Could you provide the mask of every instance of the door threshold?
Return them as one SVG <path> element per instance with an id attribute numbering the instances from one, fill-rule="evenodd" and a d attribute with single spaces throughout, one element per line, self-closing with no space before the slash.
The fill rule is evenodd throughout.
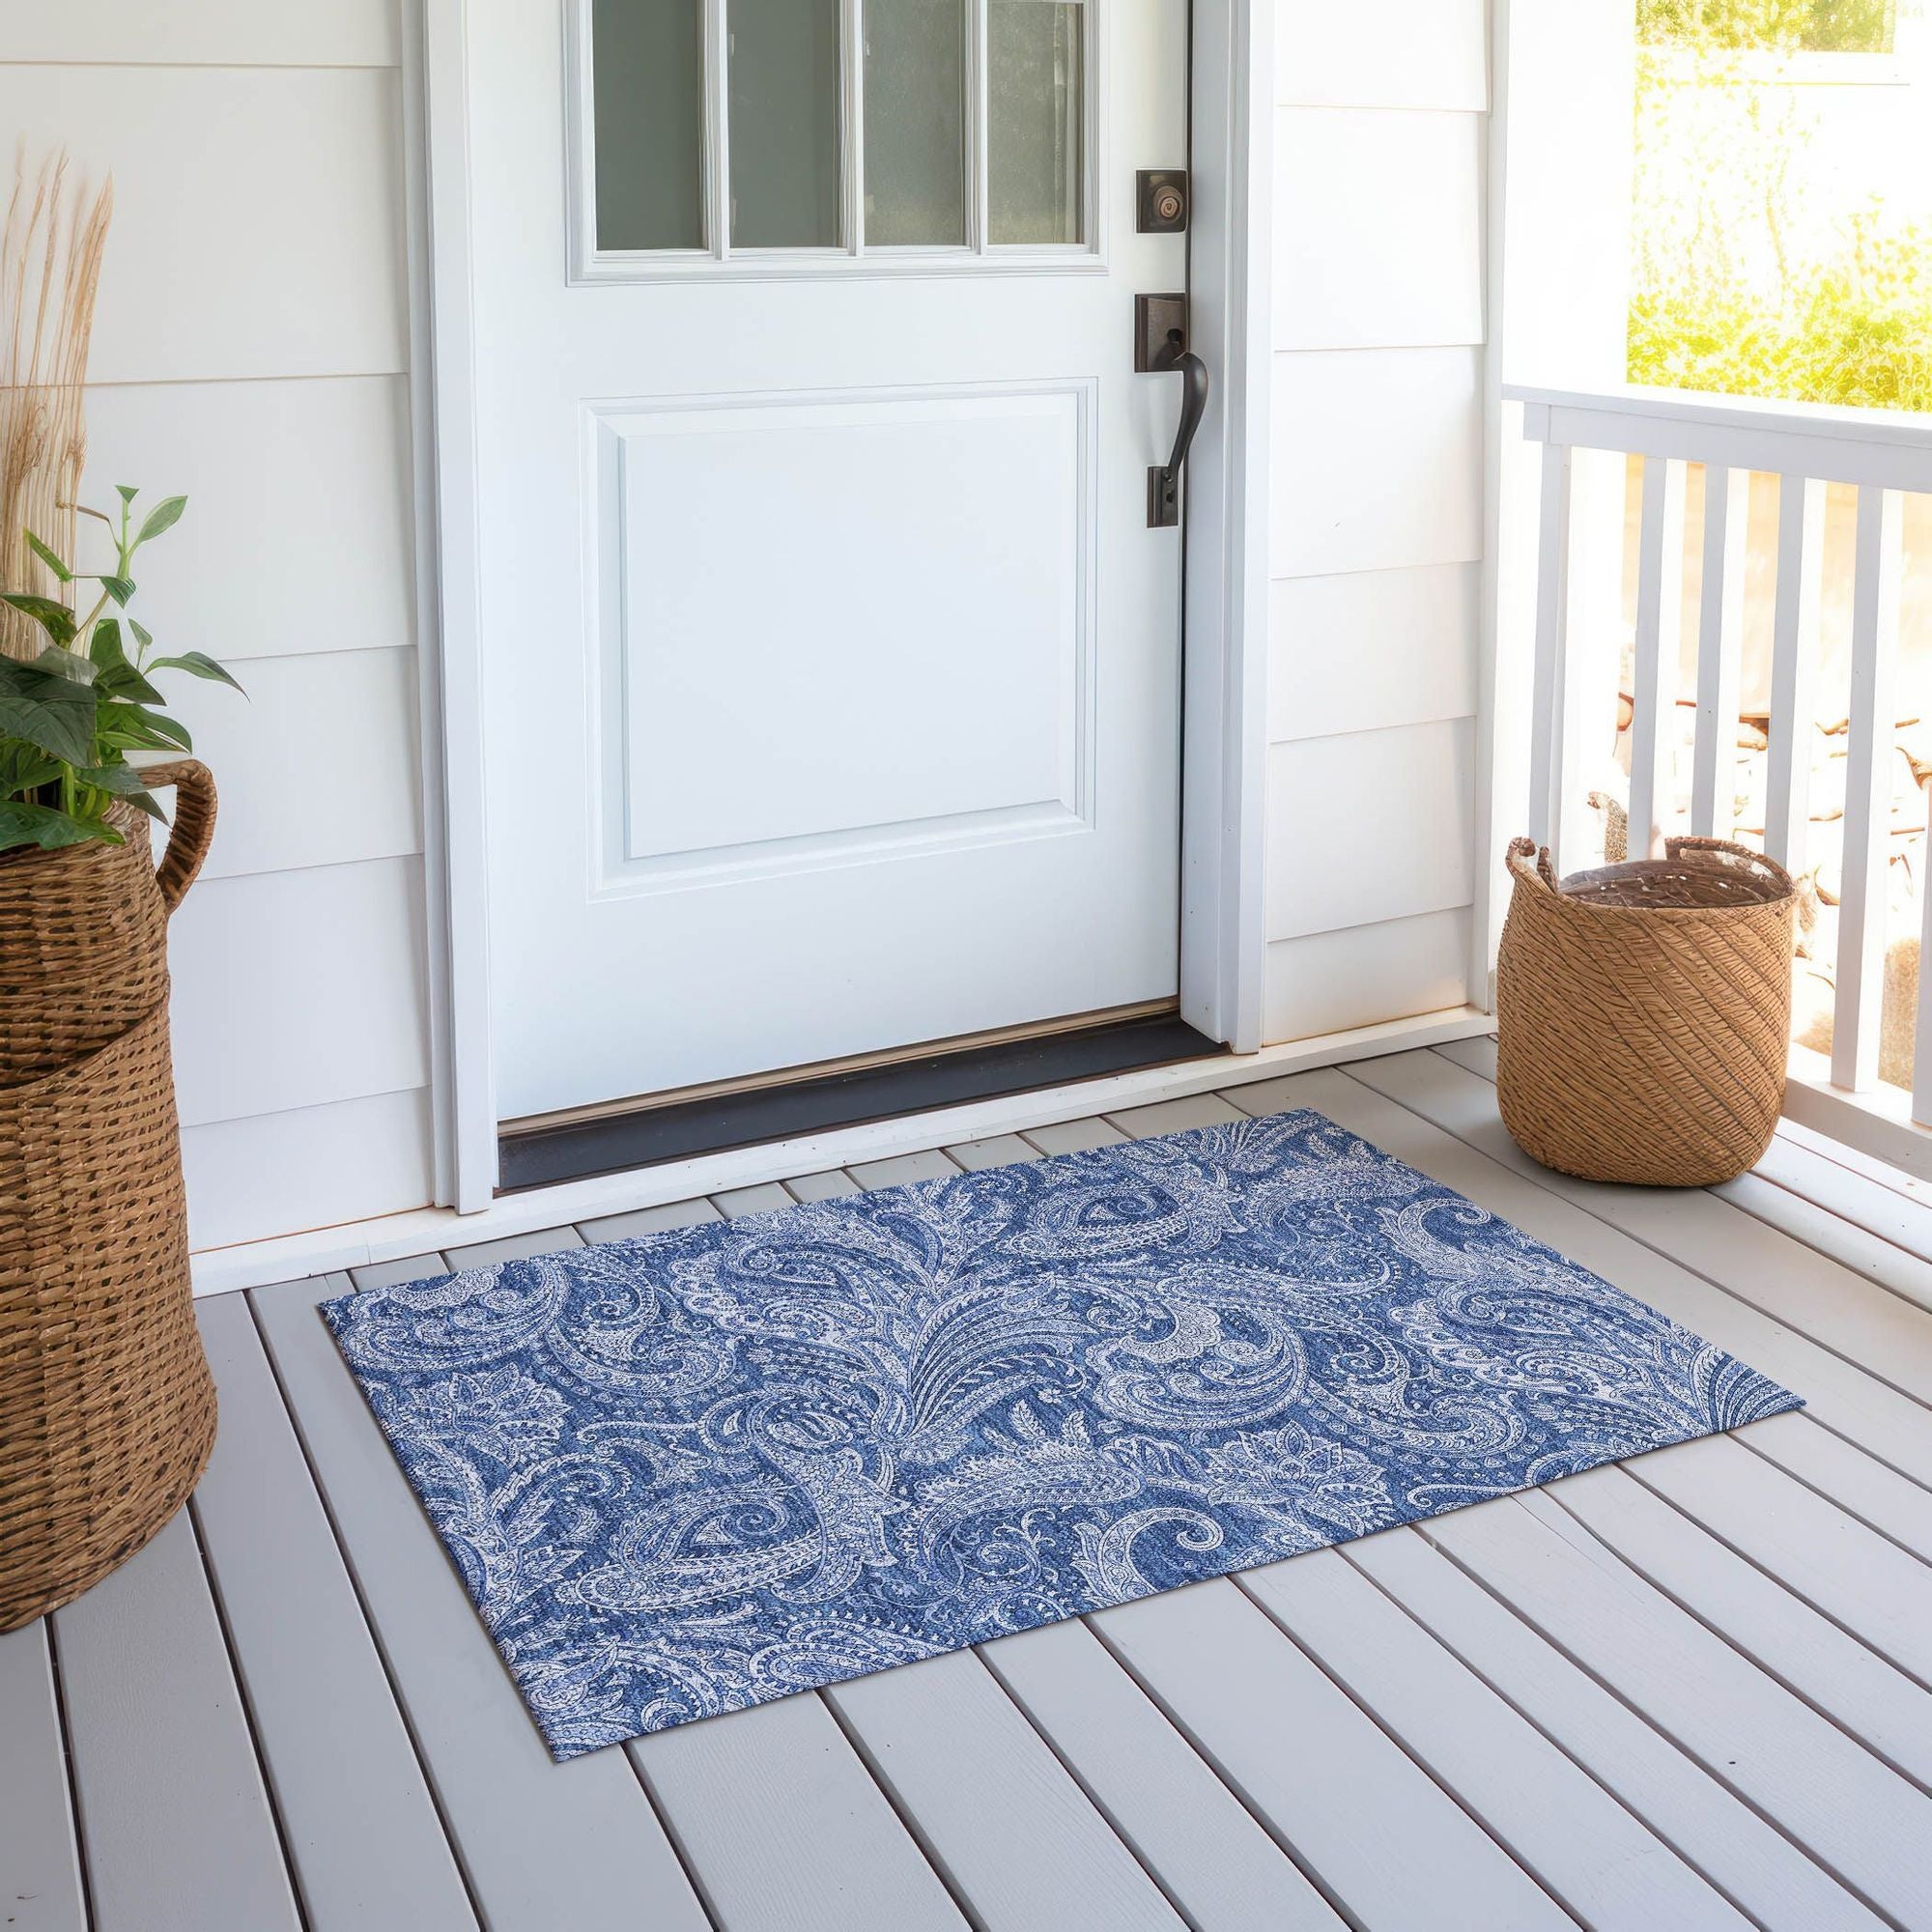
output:
<path id="1" fill-rule="evenodd" d="M 747 1089 L 714 1092 L 668 1104 L 660 1101 L 551 1125 L 516 1126 L 499 1135 L 499 1196 L 981 1100 L 1226 1054 L 1229 1050 L 1168 1011 L 1063 1031 L 1003 1038 Z"/>
<path id="2" fill-rule="evenodd" d="M 225 1246 L 202 1248 L 191 1256 L 194 1293 L 199 1296 L 334 1273 L 340 1293 L 353 1286 L 344 1270 L 530 1233 L 799 1176 L 1026 1130 L 1050 1122 L 1119 1112 L 1194 1094 L 1243 1087 L 1322 1067 L 1490 1034 L 1495 1021 L 1475 1008 L 1462 1006 L 1352 1028 L 1236 1055 L 1216 1050 L 1211 1057 L 783 1141 L 520 1193 L 466 1214 L 447 1207 L 425 1207 Z"/>

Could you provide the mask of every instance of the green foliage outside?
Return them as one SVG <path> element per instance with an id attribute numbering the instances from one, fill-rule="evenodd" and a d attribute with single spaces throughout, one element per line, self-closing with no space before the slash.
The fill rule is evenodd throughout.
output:
<path id="1" fill-rule="evenodd" d="M 1634 260 L 1629 332 L 1629 380 L 1665 386 L 1841 405 L 1932 412 L 1932 219 L 1908 220 L 1876 193 L 1863 209 L 1842 213 L 1818 205 L 1812 125 L 1794 89 L 1767 83 L 1764 68 L 1746 71 L 1751 54 L 1882 52 L 1892 46 L 1894 0 L 1639 0 Z M 1884 185 L 1923 194 L 1923 183 Z"/>
<path id="2" fill-rule="evenodd" d="M 1637 0 L 1638 40 L 1646 45 L 1675 45 L 1705 49 L 1748 50 L 1752 49 L 1876 52 L 1890 48 L 1894 14 L 1893 0 Z"/>

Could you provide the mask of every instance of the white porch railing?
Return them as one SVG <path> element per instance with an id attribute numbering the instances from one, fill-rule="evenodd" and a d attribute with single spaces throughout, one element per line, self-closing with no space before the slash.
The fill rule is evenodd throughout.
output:
<path id="1" fill-rule="evenodd" d="M 1772 579 L 1762 845 L 1797 875 L 1818 861 L 1810 803 L 1826 565 L 1826 489 L 1836 483 L 1856 490 L 1845 696 L 1833 697 L 1833 732 L 1843 729 L 1846 776 L 1829 1054 L 1794 1047 L 1788 1115 L 1922 1176 L 1932 1175 L 1932 893 L 1918 877 L 1921 919 L 1910 1087 L 1881 1077 L 1893 778 L 1898 757 L 1903 497 L 1932 491 L 1932 420 L 1895 413 L 1700 397 L 1640 389 L 1596 394 L 1507 387 L 1528 441 L 1541 444 L 1528 829 L 1568 869 L 1591 862 L 1588 746 L 1606 737 L 1598 705 L 1628 700 L 1628 851 L 1657 853 L 1669 832 L 1733 837 L 1747 562 Z M 1624 468 L 1641 462 L 1634 634 L 1623 627 Z M 1694 627 L 1695 678 L 1687 801 L 1673 780 L 1691 694 L 1679 691 L 1687 624 Z M 1755 492 L 1776 493 L 1776 532 L 1749 557 L 1749 508 Z M 1702 530 L 1687 532 L 1687 468 L 1704 467 Z M 1702 564 L 1695 607 L 1685 611 L 1686 550 Z M 1932 717 L 1931 692 L 1914 695 L 1913 707 Z"/>

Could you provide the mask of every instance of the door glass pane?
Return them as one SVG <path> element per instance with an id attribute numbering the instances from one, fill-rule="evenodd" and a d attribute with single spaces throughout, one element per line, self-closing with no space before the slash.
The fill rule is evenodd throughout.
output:
<path id="1" fill-rule="evenodd" d="M 964 73 L 965 0 L 868 0 L 864 10 L 865 60 L 864 73 L 866 239 L 868 245 L 964 245 L 966 238 Z"/>
<path id="2" fill-rule="evenodd" d="M 840 174 L 838 0 L 727 0 L 729 165 L 732 243 L 740 248 L 835 246 L 840 242 Z"/>
<path id="3" fill-rule="evenodd" d="M 702 43 L 700 0 L 591 0 L 596 245 L 602 250 L 695 249 L 704 246 L 702 208 Z"/>
<path id="4" fill-rule="evenodd" d="M 989 175 L 989 240 L 996 243 L 1078 243 L 1084 237 L 1084 202 L 1082 7 L 1074 0 L 990 0 L 988 13 Z"/>

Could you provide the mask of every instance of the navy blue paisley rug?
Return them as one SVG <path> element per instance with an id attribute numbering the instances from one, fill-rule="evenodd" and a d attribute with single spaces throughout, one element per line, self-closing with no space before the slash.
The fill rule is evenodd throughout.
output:
<path id="1" fill-rule="evenodd" d="M 1303 1110 L 346 1295 L 322 1311 L 556 1759 L 1362 1535 L 1798 1406 L 1800 1399 L 1594 1275 L 1315 1113 Z"/>

